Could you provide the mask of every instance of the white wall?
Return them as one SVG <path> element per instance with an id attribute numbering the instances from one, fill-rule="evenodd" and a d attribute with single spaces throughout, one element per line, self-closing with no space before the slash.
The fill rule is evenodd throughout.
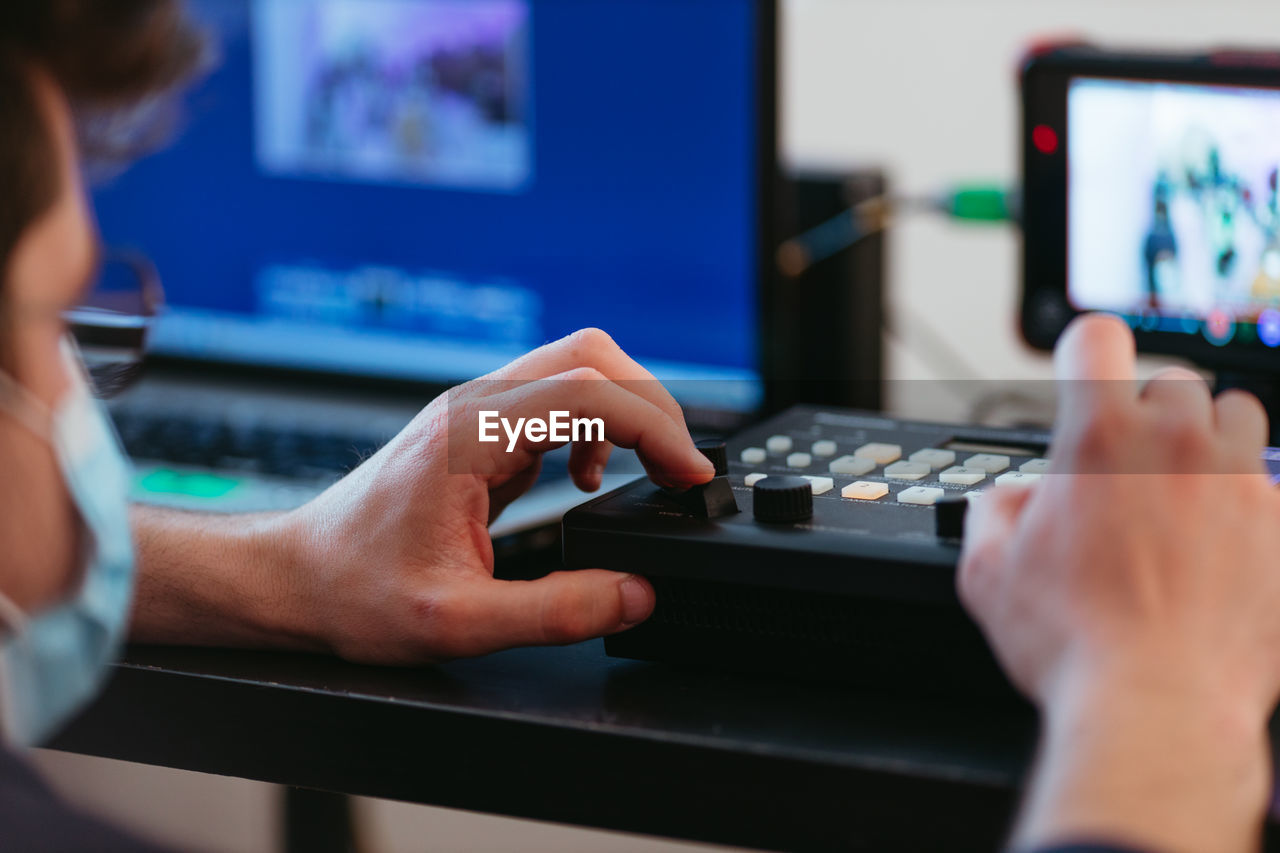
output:
<path id="1" fill-rule="evenodd" d="M 784 20 L 782 106 L 782 150 L 789 163 L 883 166 L 899 191 L 926 192 L 963 179 L 1017 180 L 1017 66 L 1026 44 L 1040 37 L 1082 36 L 1106 45 L 1203 48 L 1217 46 L 1280 48 L 1280 3 L 1262 0 L 786 0 Z M 919 218 L 897 224 L 891 236 L 889 295 L 902 338 L 889 349 L 892 376 L 965 378 L 969 372 L 994 379 L 1046 376 L 1047 360 L 1023 347 L 1016 332 L 1018 242 L 1011 228 L 986 229 Z M 941 334 L 965 360 L 964 366 L 923 359 L 923 333 Z"/>
<path id="2" fill-rule="evenodd" d="M 1042 35 L 1082 34 L 1111 44 L 1165 46 L 1280 45 L 1280 3 L 1275 0 L 892 0 L 786 0 L 784 20 L 783 151 L 791 163 L 884 166 L 901 191 L 929 191 L 956 179 L 1016 178 L 1016 61 L 1029 40 Z M 1017 241 L 1010 230 L 963 227 L 925 219 L 899 224 L 891 239 L 890 297 L 903 334 L 891 350 L 892 372 L 898 377 L 965 377 L 966 369 L 923 358 L 925 329 L 945 337 L 978 375 L 994 378 L 1044 376 L 1047 361 L 1021 347 L 1015 329 Z M 268 786 L 50 754 L 43 764 L 63 789 L 105 811 L 150 828 L 164 837 L 230 853 L 270 850 L 275 825 L 270 806 L 275 796 Z M 515 849 L 676 851 L 690 848 L 640 840 L 401 805 L 365 806 L 373 826 L 373 851 Z"/>

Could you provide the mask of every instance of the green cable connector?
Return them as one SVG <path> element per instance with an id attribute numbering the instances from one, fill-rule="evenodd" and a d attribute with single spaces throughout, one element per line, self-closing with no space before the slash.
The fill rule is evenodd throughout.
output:
<path id="1" fill-rule="evenodd" d="M 998 186 L 988 185 L 959 186 L 943 197 L 942 209 L 953 218 L 978 223 L 1017 221 L 1019 217 L 1019 201 L 1016 194 Z"/>
<path id="2" fill-rule="evenodd" d="M 894 216 L 924 212 L 942 214 L 956 220 L 976 224 L 1019 223 L 1021 218 L 1021 196 L 1019 192 L 993 184 L 960 185 L 936 195 L 914 196 L 882 196 L 865 200 L 782 244 L 775 258 L 779 271 L 791 278 L 797 277 L 813 265 L 833 256 L 868 236 L 883 231 Z"/>

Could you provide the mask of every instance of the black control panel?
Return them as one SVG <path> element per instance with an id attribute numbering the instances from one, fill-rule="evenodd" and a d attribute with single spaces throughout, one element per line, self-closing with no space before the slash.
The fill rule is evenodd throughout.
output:
<path id="1" fill-rule="evenodd" d="M 563 522 L 564 561 L 568 568 L 602 568 L 643 574 L 654 584 L 658 601 L 653 617 L 639 627 L 606 639 L 608 653 L 622 657 L 755 670 L 945 690 L 1008 689 L 977 630 L 958 604 L 954 586 L 965 508 L 996 484 L 1033 485 L 1047 471 L 1049 433 L 901 420 L 866 412 L 801 406 L 750 429 L 724 443 L 701 442 L 699 448 L 717 463 L 719 475 L 706 487 L 676 494 L 642 479 L 570 510 Z M 1280 451 L 1267 451 L 1267 465 L 1280 474 Z"/>
<path id="2" fill-rule="evenodd" d="M 700 449 L 721 466 L 721 475 L 703 488 L 675 495 L 642 479 L 577 507 L 564 518 L 564 560 L 568 568 L 603 568 L 646 575 L 654 584 L 659 598 L 654 616 L 642 626 L 606 640 L 609 652 L 619 656 L 837 677 L 905 674 L 945 683 L 998 680 L 982 640 L 959 607 L 953 587 L 965 506 L 995 484 L 1033 484 L 1047 469 L 1048 434 L 1044 431 L 999 429 L 899 420 L 875 413 L 801 406 L 737 435 L 723 444 L 700 442 Z"/>
<path id="3" fill-rule="evenodd" d="M 1045 471 L 1048 433 L 905 421 L 857 411 L 796 407 L 727 441 L 725 483 L 703 488 L 731 492 L 734 506 L 717 510 L 696 494 L 673 495 L 642 479 L 571 510 L 564 519 L 564 555 L 569 568 L 601 567 L 656 576 L 844 594 L 871 594 L 906 600 L 950 602 L 961 526 L 945 522 L 960 515 L 953 510 L 995 484 L 1035 482 Z"/>

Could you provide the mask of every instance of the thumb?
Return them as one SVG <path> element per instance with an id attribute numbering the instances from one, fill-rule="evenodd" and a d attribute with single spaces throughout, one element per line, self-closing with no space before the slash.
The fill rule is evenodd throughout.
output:
<path id="1" fill-rule="evenodd" d="M 557 572 L 534 581 L 504 581 L 485 578 L 469 591 L 473 599 L 467 608 L 470 625 L 465 645 L 473 647 L 464 654 L 482 654 L 511 647 L 530 645 L 565 645 L 625 630 L 645 620 L 653 611 L 655 596 L 651 585 L 643 577 L 600 570 Z"/>

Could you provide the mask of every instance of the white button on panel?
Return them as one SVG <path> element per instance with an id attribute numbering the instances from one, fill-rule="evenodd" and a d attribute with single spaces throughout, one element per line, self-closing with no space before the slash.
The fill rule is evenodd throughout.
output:
<path id="1" fill-rule="evenodd" d="M 1045 459 L 1033 459 L 1023 463 L 1018 470 L 1024 473 L 1042 475 L 1048 473 L 1049 465 L 1049 460 Z"/>
<path id="2" fill-rule="evenodd" d="M 901 457 L 901 449 L 899 445 L 883 443 L 869 443 L 855 450 L 854 455 L 858 457 L 869 458 L 882 465 L 892 463 Z"/>
<path id="3" fill-rule="evenodd" d="M 907 480 L 917 480 L 922 479 L 930 474 L 931 470 L 930 466 L 924 463 L 905 461 L 899 461 L 886 466 L 884 470 L 884 475 L 891 478 Z"/>
<path id="4" fill-rule="evenodd" d="M 916 486 L 904 490 L 898 494 L 897 500 L 901 503 L 931 506 L 945 496 L 945 491 L 939 488 Z"/>
<path id="5" fill-rule="evenodd" d="M 841 492 L 842 498 L 871 501 L 877 500 L 888 494 L 889 490 L 887 484 L 875 482 L 857 481 L 844 487 Z"/>
<path id="6" fill-rule="evenodd" d="M 767 453 L 763 448 L 753 447 L 748 447 L 741 452 L 740 459 L 744 464 L 759 464 L 765 462 L 767 457 Z"/>
<path id="7" fill-rule="evenodd" d="M 835 441 L 829 440 L 820 440 L 814 442 L 811 447 L 811 451 L 814 456 L 823 457 L 831 457 L 835 455 L 837 451 L 837 445 Z"/>
<path id="8" fill-rule="evenodd" d="M 793 445 L 793 441 L 789 436 L 783 435 L 775 435 L 768 438 L 766 442 L 766 447 L 769 452 L 781 454 L 791 452 Z"/>
<path id="9" fill-rule="evenodd" d="M 834 486 L 834 480 L 828 477 L 812 476 L 804 476 L 804 478 L 810 482 L 812 491 L 815 496 L 824 494 L 832 490 Z"/>
<path id="10" fill-rule="evenodd" d="M 765 479 L 768 475 L 758 472 L 754 472 L 744 476 L 744 483 L 747 487 L 751 487 L 761 480 Z"/>
<path id="11" fill-rule="evenodd" d="M 832 461 L 829 465 L 829 472 L 849 476 L 858 476 L 865 475 L 876 467 L 874 459 L 846 455 Z"/>
<path id="12" fill-rule="evenodd" d="M 798 452 L 787 455 L 786 462 L 786 466 L 794 468 L 802 468 L 809 467 L 812 461 L 811 455 L 807 453 Z"/>
<path id="13" fill-rule="evenodd" d="M 1000 475 L 995 478 L 995 485 L 1029 485 L 1041 479 L 1041 474 L 1029 473 L 1018 471 L 1010 471 Z"/>
<path id="14" fill-rule="evenodd" d="M 978 454 L 965 459 L 964 467 L 980 469 L 990 473 L 998 473 L 1008 468 L 1011 460 L 1008 456 L 995 454 Z"/>
<path id="15" fill-rule="evenodd" d="M 945 470 L 939 474 L 939 481 L 946 484 L 959 485 L 973 485 L 985 479 L 987 471 L 961 466 L 956 466 Z"/>
<path id="16" fill-rule="evenodd" d="M 963 493 L 963 497 L 971 501 L 977 498 L 982 498 L 985 494 L 985 492 L 980 490 L 974 490 Z"/>
<path id="17" fill-rule="evenodd" d="M 934 470 L 939 470 L 952 465 L 955 461 L 956 455 L 953 451 L 933 448 L 927 448 L 912 453 L 909 457 L 910 461 L 927 465 Z"/>

